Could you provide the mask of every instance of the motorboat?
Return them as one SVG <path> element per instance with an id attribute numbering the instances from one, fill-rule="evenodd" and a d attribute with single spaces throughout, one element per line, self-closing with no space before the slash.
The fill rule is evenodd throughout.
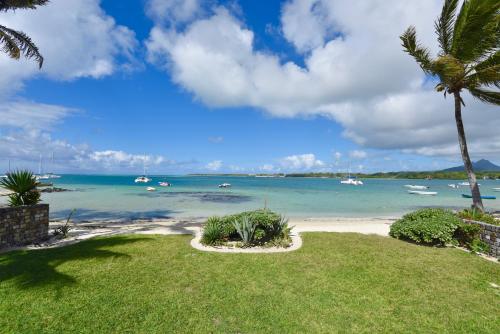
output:
<path id="1" fill-rule="evenodd" d="M 448 187 L 455 189 L 458 189 L 460 186 L 457 184 L 448 184 Z"/>
<path id="2" fill-rule="evenodd" d="M 493 188 L 493 191 L 498 192 L 500 192 L 500 188 Z"/>
<path id="3" fill-rule="evenodd" d="M 410 194 L 417 195 L 432 196 L 436 196 L 438 194 L 437 192 L 427 191 L 412 190 L 408 190 L 409 195 Z"/>
<path id="4" fill-rule="evenodd" d="M 494 200 L 498 197 L 494 196 L 491 196 L 483 195 L 482 194 L 481 199 L 490 200 Z M 464 198 L 468 198 L 469 199 L 473 198 L 472 195 L 466 194 L 462 194 L 463 199 Z"/>
<path id="5" fill-rule="evenodd" d="M 152 192 L 156 191 L 156 188 L 152 187 L 147 187 L 146 190 L 150 192 Z"/>
<path id="6" fill-rule="evenodd" d="M 171 183 L 167 182 L 159 182 L 158 184 L 162 187 L 171 187 L 172 185 Z"/>
<path id="7" fill-rule="evenodd" d="M 412 190 L 425 190 L 430 188 L 429 186 L 413 185 L 406 185 L 403 187 L 405 187 Z"/>
<path id="8" fill-rule="evenodd" d="M 461 186 L 470 186 L 470 183 L 468 182 L 462 182 L 457 185 Z M 478 183 L 477 185 L 480 186 L 482 185 Z"/>
<path id="9" fill-rule="evenodd" d="M 230 188 L 232 185 L 228 183 L 223 183 L 217 186 L 220 188 Z"/>
<path id="10" fill-rule="evenodd" d="M 140 176 L 136 178 L 134 182 L 137 183 L 147 183 L 153 180 L 151 180 L 151 179 L 146 176 L 142 175 L 144 176 Z"/>

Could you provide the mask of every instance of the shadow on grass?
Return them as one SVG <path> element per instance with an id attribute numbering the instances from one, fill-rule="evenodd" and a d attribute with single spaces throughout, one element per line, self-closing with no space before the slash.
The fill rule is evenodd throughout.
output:
<path id="1" fill-rule="evenodd" d="M 51 285 L 57 290 L 78 283 L 76 278 L 58 271 L 57 267 L 69 261 L 101 258 L 99 259 L 118 257 L 130 257 L 130 255 L 117 252 L 105 248 L 134 243 L 151 239 L 146 237 L 138 238 L 128 238 L 124 236 L 109 238 L 97 238 L 88 240 L 74 245 L 58 248 L 38 250 L 34 250 L 14 251 L 0 255 L 0 283 L 9 280 L 14 280 L 19 289 L 23 289 Z M 85 266 L 85 261 L 80 263 Z"/>

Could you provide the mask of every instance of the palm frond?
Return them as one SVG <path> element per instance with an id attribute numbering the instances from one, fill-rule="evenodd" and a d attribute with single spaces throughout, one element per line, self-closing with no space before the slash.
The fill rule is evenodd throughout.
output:
<path id="1" fill-rule="evenodd" d="M 12 58 L 19 59 L 20 54 L 22 54 L 28 59 L 34 59 L 38 64 L 40 69 L 42 67 L 44 59 L 40 53 L 37 46 L 35 44 L 25 33 L 8 28 L 4 26 L 0 25 L 0 32 L 2 32 L 3 39 L 0 37 L 0 43 L 3 43 L 4 47 L 4 51 L 9 54 Z M 13 47 L 15 43 L 15 48 Z M 18 53 L 16 57 L 16 52 Z"/>
<path id="2" fill-rule="evenodd" d="M 483 102 L 484 102 L 496 105 L 500 105 L 500 92 L 491 91 L 480 88 L 478 88 L 468 87 L 469 92 L 476 98 Z"/>
<path id="3" fill-rule="evenodd" d="M 0 0 L 0 11 L 4 11 L 20 9 L 35 9 L 37 5 L 38 6 L 42 6 L 47 4 L 50 0 Z"/>
<path id="4" fill-rule="evenodd" d="M 443 52 L 443 54 L 450 54 L 451 50 L 453 38 L 453 33 L 455 21 L 455 15 L 459 0 L 445 0 L 440 18 L 435 22 L 435 29 L 438 36 L 438 41 Z"/>
<path id="5" fill-rule="evenodd" d="M 499 16 L 500 8 L 500 1 L 496 0 L 464 0 L 464 1 L 455 24 L 451 50 L 451 54 L 465 63 L 471 63 L 480 61 L 496 50 L 499 46 L 500 28 L 500 20 Z"/>
<path id="6" fill-rule="evenodd" d="M 411 55 L 415 59 L 425 73 L 433 74 L 432 65 L 432 61 L 430 51 L 426 48 L 420 45 L 417 40 L 415 27 L 410 26 L 400 37 L 404 51 Z"/>

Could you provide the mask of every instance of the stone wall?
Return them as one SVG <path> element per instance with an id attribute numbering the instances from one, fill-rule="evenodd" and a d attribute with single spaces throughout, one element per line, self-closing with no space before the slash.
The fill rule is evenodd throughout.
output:
<path id="1" fill-rule="evenodd" d="M 49 220 L 49 204 L 37 204 L 39 205 L 15 207 L 0 207 L 0 248 L 24 245 L 44 240 L 48 238 Z"/>
<path id="2" fill-rule="evenodd" d="M 500 226 L 493 225 L 481 222 L 465 220 L 466 223 L 479 225 L 481 228 L 481 233 L 480 238 L 490 246 L 490 255 L 500 260 Z"/>

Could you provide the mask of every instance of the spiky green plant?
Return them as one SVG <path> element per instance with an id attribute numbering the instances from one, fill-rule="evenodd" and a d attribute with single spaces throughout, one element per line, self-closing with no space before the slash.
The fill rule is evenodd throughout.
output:
<path id="1" fill-rule="evenodd" d="M 0 186 L 12 192 L 9 196 L 9 205 L 13 207 L 25 205 L 34 205 L 40 202 L 40 193 L 37 188 L 38 183 L 34 175 L 29 171 L 15 171 L 15 172 L 7 174 L 8 175 L 0 180 Z"/>
<path id="2" fill-rule="evenodd" d="M 462 106 L 466 106 L 460 94 L 465 90 L 481 101 L 496 105 L 500 105 L 500 51 L 500 0 L 464 0 L 457 16 L 456 14 L 460 0 L 445 0 L 441 15 L 435 23 L 435 28 L 440 48 L 437 58 L 433 58 L 428 48 L 421 46 L 417 40 L 415 27 L 409 27 L 400 38 L 405 51 L 413 57 L 426 74 L 440 78 L 435 90 L 454 96 L 455 112 L 455 117 L 461 153 L 470 184 L 474 208 L 484 211 L 479 189 L 468 151 L 464 127 L 462 119 Z"/>
<path id="3" fill-rule="evenodd" d="M 214 216 L 208 218 L 203 229 L 203 231 L 201 239 L 201 243 L 205 245 L 217 245 L 221 243 L 224 237 L 224 228 L 221 222 L 219 217 Z"/>
<path id="4" fill-rule="evenodd" d="M 42 67 L 44 59 L 35 43 L 31 39 L 31 38 L 21 31 L 14 30 L 0 24 L 0 47 L 2 51 L 12 58 L 18 60 L 22 55 L 28 59 L 34 59 L 38 64 L 40 69 Z M 36 9 L 37 6 L 42 6 L 48 3 L 50 0 L 0 0 L 0 12 L 5 12 L 10 10 L 27 9 Z"/>
<path id="5" fill-rule="evenodd" d="M 257 225 L 256 223 L 251 220 L 248 216 L 243 216 L 241 219 L 233 221 L 233 225 L 241 239 L 242 239 L 244 245 L 248 245 L 252 243 L 254 239 L 255 232 Z"/>

